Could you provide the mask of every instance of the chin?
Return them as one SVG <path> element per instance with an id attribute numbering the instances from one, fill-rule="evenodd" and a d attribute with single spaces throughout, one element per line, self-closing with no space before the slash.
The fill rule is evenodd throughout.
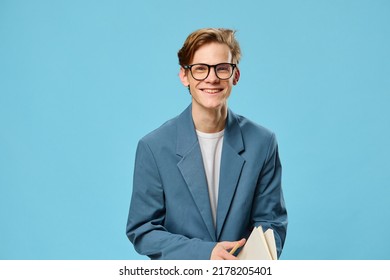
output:
<path id="1" fill-rule="evenodd" d="M 222 108 L 226 103 L 225 102 L 221 102 L 215 103 L 216 102 L 212 103 L 205 103 L 201 104 L 201 106 L 207 109 L 212 110 L 217 110 Z"/>

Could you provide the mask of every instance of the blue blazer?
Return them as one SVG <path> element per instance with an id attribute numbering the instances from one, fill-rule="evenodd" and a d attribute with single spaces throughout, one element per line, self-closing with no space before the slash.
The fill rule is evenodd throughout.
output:
<path id="1" fill-rule="evenodd" d="M 126 232 L 136 251 L 153 259 L 210 259 L 212 249 L 219 241 L 236 241 L 244 237 L 247 238 L 254 226 L 262 225 L 264 229 L 270 228 L 274 230 L 278 252 L 280 256 L 285 239 L 287 227 L 287 215 L 281 185 L 281 165 L 279 160 L 277 143 L 274 134 L 268 130 L 229 110 L 225 130 L 222 151 L 216 228 L 213 224 L 206 177 L 204 170 L 201 152 L 192 117 L 191 104 L 182 114 L 164 124 L 140 140 L 137 148 L 133 181 L 133 189 Z"/>

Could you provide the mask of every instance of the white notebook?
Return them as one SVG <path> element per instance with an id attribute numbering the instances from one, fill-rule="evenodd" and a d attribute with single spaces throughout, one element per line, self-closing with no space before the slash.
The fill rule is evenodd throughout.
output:
<path id="1" fill-rule="evenodd" d="M 273 230 L 268 228 L 264 234 L 262 227 L 258 226 L 260 227 L 254 228 L 242 250 L 240 252 L 237 257 L 241 260 L 277 260 L 277 253 L 275 240 Z"/>

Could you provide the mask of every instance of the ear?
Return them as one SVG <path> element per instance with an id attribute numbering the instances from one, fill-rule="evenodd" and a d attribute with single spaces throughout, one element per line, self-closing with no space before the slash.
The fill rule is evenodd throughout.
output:
<path id="1" fill-rule="evenodd" d="M 238 83 L 240 76 L 240 71 L 238 67 L 236 67 L 233 80 L 233 85 L 236 85 Z"/>
<path id="2" fill-rule="evenodd" d="M 188 75 L 187 76 L 188 72 L 187 70 L 182 67 L 180 69 L 179 76 L 182 83 L 185 87 L 188 87 L 189 86 Z"/>

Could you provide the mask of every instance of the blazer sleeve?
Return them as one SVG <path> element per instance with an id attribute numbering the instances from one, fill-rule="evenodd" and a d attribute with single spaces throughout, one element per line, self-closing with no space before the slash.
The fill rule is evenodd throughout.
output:
<path id="1" fill-rule="evenodd" d="M 146 255 L 153 259 L 210 259 L 211 251 L 217 243 L 204 241 L 194 238 L 188 238 L 182 235 L 171 233 L 164 227 L 165 211 L 164 190 L 155 159 L 149 146 L 142 139 L 138 144 L 134 170 L 133 185 L 133 189 L 126 231 L 127 236 L 133 244 L 136 251 L 142 255 Z"/>
<path id="2" fill-rule="evenodd" d="M 264 230 L 271 228 L 274 230 L 275 239 L 277 248 L 278 258 L 280 257 L 282 250 L 285 241 L 288 221 L 286 208 L 281 184 L 282 166 L 279 158 L 278 145 L 273 133 L 270 141 L 266 159 L 265 161 L 259 177 L 255 196 L 252 211 L 252 216 L 255 226 L 261 225 Z"/>

